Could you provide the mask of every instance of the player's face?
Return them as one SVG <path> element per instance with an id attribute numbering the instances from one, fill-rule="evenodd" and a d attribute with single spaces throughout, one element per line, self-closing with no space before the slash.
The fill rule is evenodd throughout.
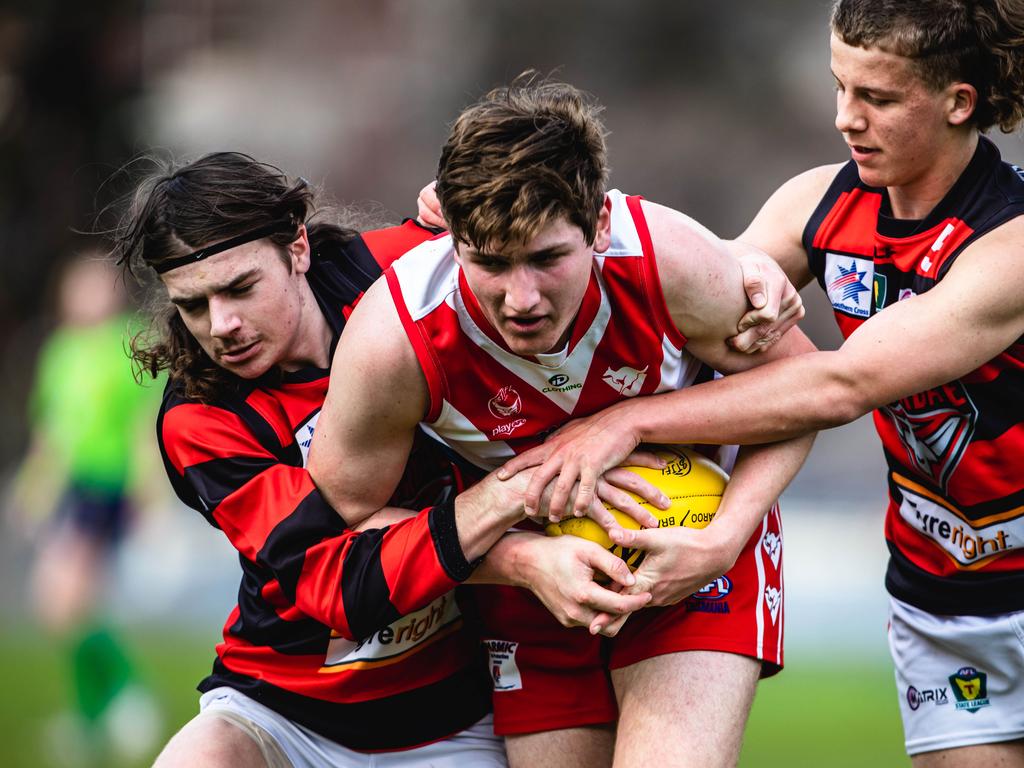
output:
<path id="1" fill-rule="evenodd" d="M 837 88 L 837 108 L 836 125 L 849 147 L 863 182 L 874 187 L 908 187 L 929 183 L 929 172 L 949 149 L 951 141 L 956 140 L 956 134 L 949 120 L 950 90 L 936 91 L 928 87 L 915 72 L 910 59 L 872 47 L 867 49 L 848 45 L 833 34 L 831 41 L 831 65 Z"/>
<path id="2" fill-rule="evenodd" d="M 465 243 L 457 243 L 457 257 L 467 281 L 485 316 L 513 352 L 522 355 L 532 355 L 558 351 L 567 343 L 570 326 L 580 307 L 592 273 L 594 253 L 606 250 L 609 243 L 609 213 L 603 207 L 594 244 L 587 243 L 581 229 L 562 217 L 550 223 L 528 242 L 482 250 Z"/>
<path id="3" fill-rule="evenodd" d="M 247 243 L 195 263 L 173 269 L 161 276 L 170 296 L 186 326 L 213 362 L 243 378 L 256 378 L 276 366 L 288 371 L 317 358 L 315 346 L 324 340 L 305 338 L 303 321 L 308 308 L 302 286 L 308 265 L 308 246 L 303 236 L 285 250 L 291 264 L 285 264 L 279 247 L 265 239 Z"/>

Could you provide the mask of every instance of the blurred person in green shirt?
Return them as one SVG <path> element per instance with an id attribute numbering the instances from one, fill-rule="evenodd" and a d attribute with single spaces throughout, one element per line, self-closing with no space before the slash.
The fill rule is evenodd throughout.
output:
<path id="1" fill-rule="evenodd" d="M 103 615 L 103 589 L 116 546 L 122 541 L 134 514 L 133 499 L 149 452 L 149 432 L 159 401 L 160 387 L 136 383 L 126 349 L 135 325 L 124 286 L 115 268 L 98 252 L 87 252 L 69 259 L 60 272 L 56 299 L 58 325 L 42 346 L 29 406 L 33 441 L 16 479 L 15 503 L 37 518 L 38 549 L 30 576 L 31 605 L 45 629 L 59 640 L 67 653 L 74 708 L 54 718 L 46 738 L 59 757 L 61 752 L 77 753 L 76 761 L 96 760 L 109 749 L 133 757 L 147 752 L 161 735 L 155 708 L 136 681 L 128 655 Z"/>

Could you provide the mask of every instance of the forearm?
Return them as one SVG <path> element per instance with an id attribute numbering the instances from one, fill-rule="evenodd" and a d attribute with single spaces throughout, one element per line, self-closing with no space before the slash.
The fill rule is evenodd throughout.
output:
<path id="1" fill-rule="evenodd" d="M 781 494 L 800 469 L 813 444 L 815 434 L 778 443 L 744 447 L 740 451 L 721 502 L 718 513 L 708 529 L 719 541 L 723 549 L 734 559 Z"/>
<path id="2" fill-rule="evenodd" d="M 839 352 L 813 352 L 802 356 L 786 358 L 743 373 L 669 393 L 634 399 L 616 406 L 616 419 L 629 424 L 639 442 L 730 444 L 759 444 L 789 439 L 846 423 L 871 410 L 873 405 L 860 390 L 852 372 L 843 371 Z"/>
<path id="3" fill-rule="evenodd" d="M 492 546 L 480 564 L 466 582 L 472 584 L 493 584 L 511 586 L 527 586 L 527 573 L 529 569 L 529 547 L 531 540 L 541 534 L 524 531 L 510 531 L 501 536 Z"/>

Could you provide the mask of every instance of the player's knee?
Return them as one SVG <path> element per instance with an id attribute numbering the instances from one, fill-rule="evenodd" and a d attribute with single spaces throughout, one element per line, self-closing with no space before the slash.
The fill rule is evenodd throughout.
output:
<path id="1" fill-rule="evenodd" d="M 260 748 L 253 738 L 237 726 L 226 720 L 205 712 L 187 723 L 167 744 L 154 763 L 154 768 L 192 768 L 199 765 L 209 768 L 234 768 L 238 766 L 252 766 L 256 768 L 265 768 L 267 764 Z"/>

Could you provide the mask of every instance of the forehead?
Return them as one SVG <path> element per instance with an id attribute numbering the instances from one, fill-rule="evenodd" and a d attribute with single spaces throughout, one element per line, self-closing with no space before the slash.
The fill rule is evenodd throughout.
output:
<path id="1" fill-rule="evenodd" d="M 545 224 L 535 236 L 524 242 L 507 242 L 479 247 L 466 243 L 459 243 L 459 251 L 470 255 L 484 255 L 490 258 L 499 258 L 511 260 L 528 257 L 539 252 L 556 250 L 572 250 L 586 245 L 582 229 L 563 216 L 559 217 Z"/>
<path id="2" fill-rule="evenodd" d="M 911 60 L 906 57 L 885 51 L 875 46 L 864 48 L 847 44 L 833 34 L 830 41 L 832 73 L 846 88 L 855 87 L 895 91 L 903 91 L 918 87 L 923 87 L 923 82 L 917 77 Z"/>
<path id="3" fill-rule="evenodd" d="M 257 271 L 262 272 L 272 268 L 274 264 L 281 264 L 277 248 L 264 239 L 238 246 L 200 261 L 173 269 L 162 275 L 161 278 L 171 297 L 202 295 L 211 294 L 223 289 L 240 277 Z"/>

